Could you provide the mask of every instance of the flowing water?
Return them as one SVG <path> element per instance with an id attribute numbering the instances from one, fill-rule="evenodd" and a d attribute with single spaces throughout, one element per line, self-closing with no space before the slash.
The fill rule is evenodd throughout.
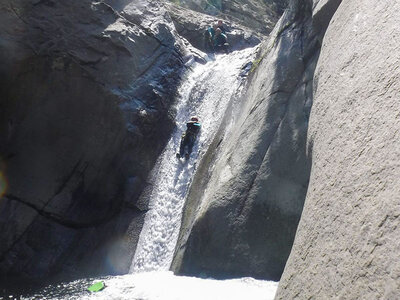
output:
<path id="1" fill-rule="evenodd" d="M 91 279 L 76 280 L 67 284 L 62 284 L 49 286 L 37 294 L 27 297 L 22 297 L 22 299 L 52 299 L 81 300 L 100 299 L 109 300 L 113 299 L 118 300 L 273 300 L 277 287 L 277 283 L 268 281 L 256 280 L 252 278 L 244 278 L 225 280 L 202 279 L 193 277 L 177 276 L 173 275 L 172 272 L 162 271 L 156 271 L 154 272 L 148 272 L 100 278 L 95 280 Z M 101 281 L 105 282 L 106 286 L 104 290 L 96 293 L 91 293 L 86 290 L 91 283 Z M 13 297 L 6 297 L 7 300 L 14 299 L 18 299 Z"/>
<path id="2" fill-rule="evenodd" d="M 248 49 L 243 51 L 233 53 L 229 55 L 222 55 L 204 65 L 196 65 L 191 73 L 180 88 L 180 97 L 177 107 L 177 114 L 176 118 L 177 128 L 173 134 L 166 148 L 160 158 L 159 167 L 154 169 L 153 178 L 153 190 L 150 197 L 150 211 L 146 217 L 145 224 L 141 234 L 133 262 L 131 268 L 131 272 L 162 270 L 168 270 L 172 261 L 173 254 L 178 235 L 182 209 L 186 193 L 190 184 L 196 165 L 212 140 L 222 120 L 228 104 L 240 91 L 244 80 L 245 66 L 249 66 L 248 62 L 252 61 L 254 49 Z M 202 126 L 200 135 L 194 147 L 189 161 L 175 159 L 175 155 L 178 149 L 182 132 L 186 130 L 186 122 L 194 115 L 198 116 Z"/>
<path id="3" fill-rule="evenodd" d="M 205 300 L 212 299 L 273 299 L 278 283 L 244 278 L 229 280 L 216 280 L 179 276 L 175 276 L 168 270 L 171 264 L 180 226 L 182 210 L 187 192 L 196 169 L 196 164 L 202 157 L 213 138 L 222 120 L 228 104 L 240 94 L 246 74 L 251 66 L 250 62 L 254 59 L 254 48 L 225 55 L 219 55 L 204 65 L 194 64 L 191 71 L 179 90 L 180 97 L 177 102 L 176 129 L 151 174 L 151 191 L 147 195 L 150 209 L 146 216 L 144 225 L 130 270 L 131 274 L 97 279 L 105 281 L 107 288 L 100 292 L 91 294 L 85 290 L 94 279 L 85 279 L 46 288 L 40 293 L 24 299 L 136 299 L 149 300 L 158 299 L 162 300 L 199 299 Z M 192 115 L 198 115 L 202 128 L 189 160 L 178 159 L 174 156 L 178 150 L 181 134 L 186 130 L 186 123 Z"/>

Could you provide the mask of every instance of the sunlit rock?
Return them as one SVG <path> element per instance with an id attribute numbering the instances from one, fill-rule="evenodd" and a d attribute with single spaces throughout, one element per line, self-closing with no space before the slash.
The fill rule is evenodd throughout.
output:
<path id="1" fill-rule="evenodd" d="M 366 0 L 362 1 L 343 1 L 331 21 L 324 39 L 315 76 L 315 98 L 310 120 L 309 142 L 312 146 L 312 170 L 306 202 L 294 245 L 278 290 L 277 299 L 397 299 L 400 294 L 399 279 L 400 263 L 398 259 L 400 249 L 398 236 L 399 218 L 399 182 L 400 166 L 398 162 L 400 154 L 399 140 L 400 124 L 399 113 L 400 71 L 398 67 L 400 35 L 398 23 L 400 16 L 400 2 L 379 2 Z"/>

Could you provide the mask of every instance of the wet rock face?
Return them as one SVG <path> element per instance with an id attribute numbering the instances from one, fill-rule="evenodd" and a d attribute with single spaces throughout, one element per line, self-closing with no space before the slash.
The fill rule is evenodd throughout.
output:
<path id="1" fill-rule="evenodd" d="M 215 152 L 214 159 L 204 160 L 205 165 L 211 161 L 210 165 L 200 166 L 193 183 L 187 202 L 173 268 L 179 274 L 202 274 L 213 277 L 226 277 L 249 276 L 259 278 L 279 280 L 290 252 L 301 213 L 307 189 L 311 162 L 310 158 L 306 153 L 306 139 L 309 116 L 313 96 L 312 89 L 314 71 L 319 53 L 319 37 L 312 25 L 312 9 L 310 1 L 293 1 L 275 28 L 254 66 L 255 70 L 244 99 L 244 103 L 233 116 L 233 129 L 227 132 L 221 131 L 213 147 L 209 152 Z M 210 168 L 215 159 L 215 166 Z"/>
<path id="2" fill-rule="evenodd" d="M 61 271 L 70 274 L 122 273 L 129 269 L 130 258 L 140 226 L 142 212 L 134 205 L 146 178 L 173 127 L 173 114 L 170 110 L 183 67 L 183 57 L 188 54 L 177 35 L 172 22 L 162 3 L 155 1 L 124 1 L 94 2 L 86 0 L 74 1 L 33 0 L 29 1 L 3 1 L 0 5 L 0 23 L 2 31 L 0 38 L 0 150 L 2 179 L 9 184 L 0 201 L 0 274 L 8 278 L 40 278 Z"/>
<path id="3" fill-rule="evenodd" d="M 309 142 L 313 144 L 313 159 L 309 190 L 295 242 L 278 290 L 278 299 L 381 299 L 396 299 L 400 293 L 399 282 L 399 241 L 398 237 L 399 215 L 399 131 L 400 127 L 398 97 L 400 89 L 398 64 L 400 32 L 397 22 L 400 16 L 400 3 L 365 1 L 343 1 L 331 22 L 325 36 L 315 77 L 315 101 L 311 115 Z"/>

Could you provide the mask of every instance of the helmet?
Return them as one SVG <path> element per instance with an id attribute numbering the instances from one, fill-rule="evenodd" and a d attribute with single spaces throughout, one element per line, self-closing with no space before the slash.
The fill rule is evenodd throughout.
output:
<path id="1" fill-rule="evenodd" d="M 190 119 L 191 121 L 198 122 L 198 120 L 199 120 L 197 116 L 192 116 Z"/>

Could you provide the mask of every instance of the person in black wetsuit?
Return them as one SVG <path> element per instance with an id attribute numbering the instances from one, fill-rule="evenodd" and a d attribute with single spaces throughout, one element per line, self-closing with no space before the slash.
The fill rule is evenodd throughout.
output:
<path id="1" fill-rule="evenodd" d="M 187 127 L 186 132 L 182 134 L 180 145 L 179 153 L 176 154 L 177 158 L 181 158 L 181 157 L 185 156 L 186 159 L 188 159 L 191 153 L 198 134 L 202 125 L 199 122 L 198 117 L 193 116 L 187 124 L 186 123 Z M 185 151 L 186 149 L 187 147 L 187 151 Z"/>
<path id="2" fill-rule="evenodd" d="M 222 20 L 218 20 L 217 24 L 217 28 L 220 28 L 222 33 L 225 34 L 226 34 L 226 30 L 225 28 Z"/>
<path id="3" fill-rule="evenodd" d="M 227 37 L 222 31 L 220 28 L 217 28 L 215 32 L 214 41 L 214 49 L 216 52 L 221 51 L 225 52 L 227 55 L 229 52 L 229 45 L 227 41 Z"/>

